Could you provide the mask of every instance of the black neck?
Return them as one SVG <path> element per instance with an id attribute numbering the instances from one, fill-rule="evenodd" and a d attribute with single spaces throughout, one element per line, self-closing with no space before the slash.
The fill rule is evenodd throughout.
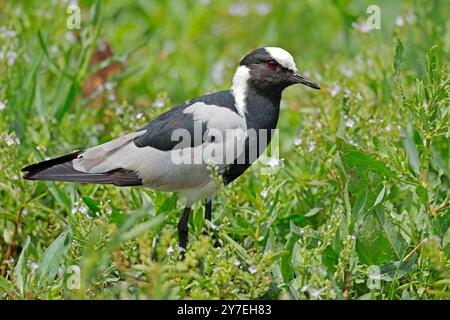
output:
<path id="1" fill-rule="evenodd" d="M 281 96 L 281 92 L 273 93 L 262 92 L 257 90 L 251 86 L 248 86 L 246 93 L 246 99 L 245 103 L 246 107 L 246 113 L 247 127 L 254 129 L 275 129 L 278 121 Z"/>

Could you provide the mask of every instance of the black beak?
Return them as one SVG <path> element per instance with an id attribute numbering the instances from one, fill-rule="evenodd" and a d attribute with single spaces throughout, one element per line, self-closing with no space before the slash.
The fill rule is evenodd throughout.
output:
<path id="1" fill-rule="evenodd" d="M 310 87 L 316 89 L 320 90 L 320 85 L 313 81 L 305 77 L 297 72 L 293 72 L 290 76 L 291 79 L 296 83 L 300 83 Z"/>

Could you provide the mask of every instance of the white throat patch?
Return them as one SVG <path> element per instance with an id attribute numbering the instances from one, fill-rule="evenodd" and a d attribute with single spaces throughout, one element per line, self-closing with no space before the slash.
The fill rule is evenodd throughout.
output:
<path id="1" fill-rule="evenodd" d="M 283 67 L 293 71 L 297 71 L 297 67 L 296 66 L 293 58 L 291 54 L 285 50 L 281 48 L 277 47 L 265 47 L 264 49 L 270 54 L 272 58 L 278 62 Z"/>
<path id="2" fill-rule="evenodd" d="M 245 117 L 246 106 L 245 104 L 246 94 L 247 96 L 248 81 L 250 77 L 250 69 L 245 66 L 239 66 L 236 71 L 233 78 L 233 83 L 231 88 L 231 92 L 235 99 L 235 106 L 239 114 L 243 117 Z"/>

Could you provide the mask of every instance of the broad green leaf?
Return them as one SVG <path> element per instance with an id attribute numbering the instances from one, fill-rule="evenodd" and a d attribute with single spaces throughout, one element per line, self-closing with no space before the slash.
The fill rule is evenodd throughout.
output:
<path id="1" fill-rule="evenodd" d="M 412 270 L 416 262 L 414 255 L 405 262 L 400 261 L 396 261 L 390 262 L 381 266 L 380 267 L 380 280 L 389 282 L 391 281 L 400 279 L 405 276 L 408 272 Z"/>
<path id="2" fill-rule="evenodd" d="M 53 280 L 58 270 L 58 268 L 62 259 L 64 250 L 64 243 L 68 234 L 69 230 L 67 230 L 57 237 L 43 254 L 38 264 L 38 268 L 39 282 L 40 284 L 44 282 L 49 280 Z"/>
<path id="3" fill-rule="evenodd" d="M 380 265 L 395 260 L 401 260 L 407 247 L 405 242 L 394 225 L 387 219 L 383 210 L 379 209 L 367 215 L 360 228 L 357 235 L 356 250 L 362 262 L 369 265 Z"/>
<path id="4" fill-rule="evenodd" d="M 343 154 L 341 158 L 344 164 L 349 167 L 358 167 L 364 170 L 375 172 L 379 174 L 384 175 L 388 177 L 395 177 L 395 175 L 382 161 L 375 158 L 371 155 L 362 152 L 355 148 L 355 147 L 345 143 L 345 142 L 338 138 L 337 145 L 338 143 L 338 148 Z"/>

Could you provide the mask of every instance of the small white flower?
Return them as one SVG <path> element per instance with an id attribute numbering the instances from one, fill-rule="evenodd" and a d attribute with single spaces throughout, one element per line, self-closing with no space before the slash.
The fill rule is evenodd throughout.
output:
<path id="1" fill-rule="evenodd" d="M 334 97 L 338 94 L 340 93 L 341 89 L 338 85 L 335 85 L 330 91 L 331 96 Z"/>
<path id="2" fill-rule="evenodd" d="M 316 142 L 314 141 L 309 141 L 308 144 L 308 152 L 312 152 L 315 148 L 316 146 Z"/>
<path id="3" fill-rule="evenodd" d="M 407 22 L 410 24 L 414 24 L 416 20 L 416 16 L 414 14 L 412 10 L 410 10 L 407 15 L 406 18 Z"/>
<path id="4" fill-rule="evenodd" d="M 86 214 L 88 210 L 86 206 L 85 205 L 81 205 L 79 208 L 79 212 L 82 214 Z"/>
<path id="5" fill-rule="evenodd" d="M 34 271 L 35 270 L 40 266 L 35 262 L 33 261 L 29 261 L 28 263 L 28 267 L 32 270 Z"/>
<path id="6" fill-rule="evenodd" d="M 373 124 L 376 123 L 376 120 L 372 118 L 370 120 L 369 118 L 369 123 Z"/>
<path id="7" fill-rule="evenodd" d="M 266 198 L 268 194 L 268 190 L 267 189 L 263 189 L 260 193 L 260 195 L 264 198 Z"/>
<path id="8" fill-rule="evenodd" d="M 316 121 L 316 128 L 321 129 L 322 127 L 322 123 L 320 121 Z"/>
<path id="9" fill-rule="evenodd" d="M 280 163 L 280 159 L 276 157 L 270 157 L 268 162 L 267 163 L 271 168 L 275 168 L 279 167 Z"/>
<path id="10" fill-rule="evenodd" d="M 353 142 L 355 141 L 350 138 L 348 141 L 348 143 L 354 146 L 358 146 L 356 142 Z"/>
<path id="11" fill-rule="evenodd" d="M 312 289 L 310 292 L 310 297 L 313 299 L 318 299 L 323 291 L 325 290 L 323 289 Z"/>
<path id="12" fill-rule="evenodd" d="M 4 110 L 5 109 L 7 104 L 7 100 L 3 101 L 0 101 L 0 111 Z"/>
<path id="13" fill-rule="evenodd" d="M 210 226 L 211 230 L 216 231 L 217 231 L 219 227 L 212 222 L 210 222 Z"/>
<path id="14" fill-rule="evenodd" d="M 353 76 L 354 72 L 352 69 L 346 66 L 342 65 L 340 68 L 341 73 L 345 76 L 349 78 Z"/>
<path id="15" fill-rule="evenodd" d="M 256 13 L 259 15 L 263 16 L 269 14 L 272 10 L 272 5 L 269 3 L 264 2 L 260 2 L 256 4 Z"/>
<path id="16" fill-rule="evenodd" d="M 216 267 L 213 269 L 213 273 L 215 273 L 219 271 L 220 271 L 221 268 L 220 267 Z"/>
<path id="17" fill-rule="evenodd" d="M 158 108 L 160 108 L 164 107 L 165 103 L 163 99 L 159 98 L 157 98 L 154 102 L 154 106 Z"/>
<path id="18" fill-rule="evenodd" d="M 136 116 L 137 121 L 138 120 L 142 119 L 144 115 L 143 112 L 139 112 Z"/>
<path id="19" fill-rule="evenodd" d="M 59 47 L 56 45 L 52 45 L 50 48 L 50 52 L 54 54 L 57 54 L 59 51 Z"/>
<path id="20" fill-rule="evenodd" d="M 124 111 L 122 106 L 118 105 L 116 108 L 116 115 L 120 115 L 124 114 Z"/>
<path id="21" fill-rule="evenodd" d="M 16 142 L 16 141 L 13 136 L 12 136 L 8 134 L 7 133 L 5 137 L 5 141 L 7 145 L 7 146 L 11 146 L 15 144 Z"/>
<path id="22" fill-rule="evenodd" d="M 98 47 L 99 51 L 103 52 L 107 51 L 108 47 L 107 43 L 104 41 L 100 41 L 98 45 Z"/>
<path id="23" fill-rule="evenodd" d="M 166 251 L 167 254 L 170 255 L 174 252 L 174 250 L 172 246 L 169 246 Z"/>
<path id="24" fill-rule="evenodd" d="M 371 30 L 370 29 L 366 22 L 364 21 L 360 22 L 352 22 L 352 27 L 356 30 L 363 33 L 367 33 Z"/>
<path id="25" fill-rule="evenodd" d="M 231 5 L 230 5 L 228 9 L 229 14 L 233 16 L 247 16 L 249 11 L 247 4 L 243 3 L 236 3 Z"/>
<path id="26" fill-rule="evenodd" d="M 353 127 L 355 123 L 353 119 L 349 118 L 348 118 L 345 123 L 346 127 L 352 128 Z"/>
<path id="27" fill-rule="evenodd" d="M 391 131 L 392 130 L 392 126 L 393 125 L 389 124 L 385 127 L 386 131 Z"/>
<path id="28" fill-rule="evenodd" d="M 344 91 L 344 97 L 348 98 L 350 96 L 351 92 L 348 88 L 345 88 Z"/>
<path id="29" fill-rule="evenodd" d="M 114 82 L 107 82 L 104 84 L 104 88 L 107 90 L 112 90 L 117 84 Z"/>
<path id="30" fill-rule="evenodd" d="M 301 137 L 297 137 L 294 141 L 294 145 L 297 146 L 301 145 L 302 143 L 302 139 Z"/>
<path id="31" fill-rule="evenodd" d="M 251 274 L 255 274 L 257 271 L 257 270 L 256 266 L 252 265 L 248 268 L 248 270 Z"/>
<path id="32" fill-rule="evenodd" d="M 163 46 L 163 50 L 167 53 L 172 53 L 176 48 L 176 46 L 174 42 L 172 41 L 168 41 L 168 40 L 164 42 Z"/>
<path id="33" fill-rule="evenodd" d="M 65 33 L 65 37 L 68 42 L 72 44 L 76 42 L 76 37 L 74 33 L 70 31 L 68 31 Z"/>
<path id="34" fill-rule="evenodd" d="M 11 66 L 15 63 L 15 59 L 16 60 L 18 56 L 17 52 L 13 51 L 9 51 L 6 55 L 6 56 L 8 60 L 8 65 Z"/>
<path id="35" fill-rule="evenodd" d="M 233 264 L 235 267 L 239 267 L 241 263 L 240 261 L 236 259 L 237 260 L 234 260 Z"/>
<path id="36" fill-rule="evenodd" d="M 400 27 L 404 25 L 405 23 L 404 18 L 400 15 L 399 15 L 396 17 L 395 24 Z"/>
<path id="37" fill-rule="evenodd" d="M 356 95 L 356 99 L 360 101 L 364 100 L 363 99 L 363 98 L 360 92 L 357 92 Z"/>
<path id="38" fill-rule="evenodd" d="M 112 93 L 108 95 L 108 99 L 111 101 L 115 101 L 116 97 L 115 94 Z"/>

